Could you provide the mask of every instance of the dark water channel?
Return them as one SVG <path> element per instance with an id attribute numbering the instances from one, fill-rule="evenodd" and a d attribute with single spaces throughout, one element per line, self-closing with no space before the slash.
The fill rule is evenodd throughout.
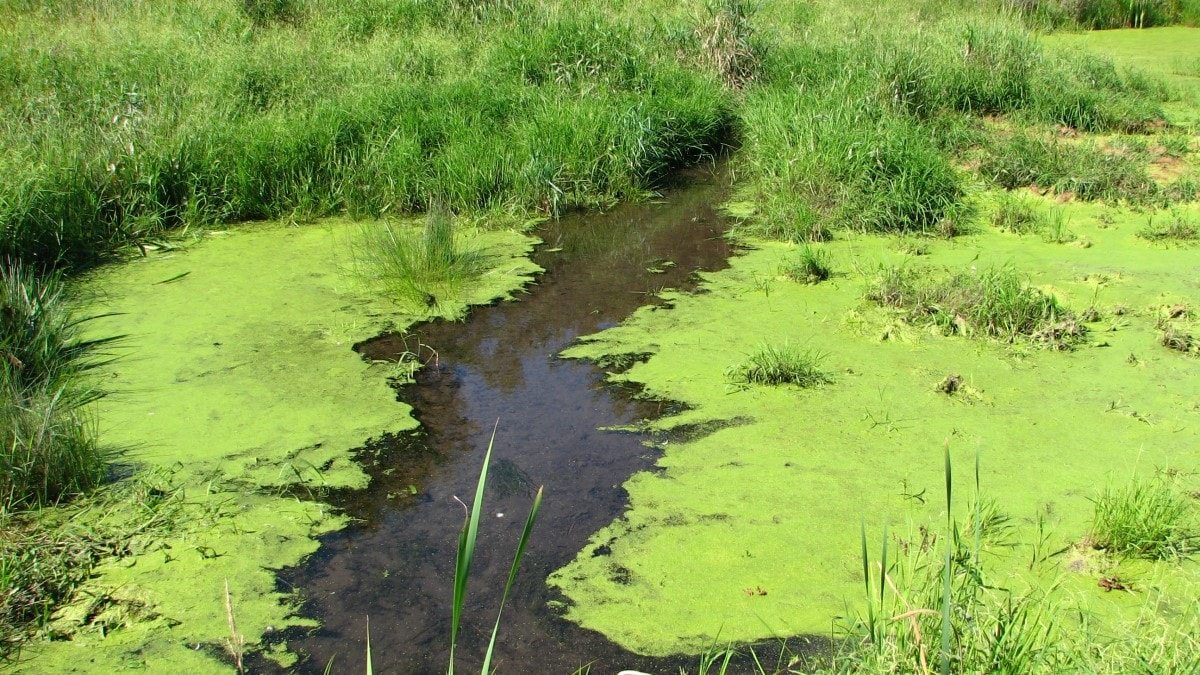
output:
<path id="1" fill-rule="evenodd" d="M 649 659 L 624 651 L 601 636 L 562 619 L 547 603 L 555 599 L 544 579 L 585 547 L 589 536 L 618 516 L 627 502 L 621 485 L 636 471 L 652 469 L 656 453 L 641 434 L 598 430 L 660 415 L 667 404 L 635 400 L 631 393 L 603 383 L 603 370 L 592 364 L 555 356 L 578 338 L 618 323 L 664 287 L 694 288 L 695 271 L 722 269 L 731 249 L 722 235 L 726 225 L 712 207 L 722 199 L 724 178 L 710 168 L 690 177 L 689 186 L 669 191 L 660 203 L 619 207 L 607 213 L 574 215 L 546 225 L 535 260 L 547 270 L 522 300 L 475 310 L 465 323 L 435 322 L 415 327 L 410 335 L 385 335 L 357 346 L 366 359 L 395 359 L 405 352 L 437 355 L 411 385 L 398 388 L 398 398 L 413 406 L 423 428 L 418 434 L 385 440 L 366 449 L 360 457 L 372 472 L 372 488 L 334 498 L 358 523 L 323 539 L 321 549 L 305 565 L 282 573 L 283 585 L 299 588 L 307 599 L 305 613 L 319 618 L 323 627 L 313 633 L 285 635 L 290 647 L 306 656 L 297 669 L 318 674 L 335 655 L 333 673 L 365 673 L 365 631 L 369 615 L 375 673 L 441 673 L 447 665 L 455 550 L 464 513 L 454 494 L 469 502 L 493 425 L 498 421 L 492 471 L 458 651 L 460 672 L 478 672 L 516 543 L 537 485 L 546 485 L 543 509 L 503 621 L 495 662 L 500 673 L 570 673 L 590 662 L 592 673 L 614 673 L 623 668 L 672 673 L 696 659 Z"/>

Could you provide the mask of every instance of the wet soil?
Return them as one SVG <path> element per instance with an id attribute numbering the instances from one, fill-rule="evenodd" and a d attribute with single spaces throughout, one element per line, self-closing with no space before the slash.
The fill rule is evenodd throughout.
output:
<path id="1" fill-rule="evenodd" d="M 537 232 L 545 241 L 534 258 L 546 271 L 521 301 L 479 309 L 464 323 L 436 322 L 414 327 L 410 333 L 385 335 L 355 347 L 370 361 L 393 361 L 415 353 L 426 364 L 416 375 L 417 383 L 398 387 L 398 398 L 412 406 L 423 428 L 417 435 L 385 439 L 360 453 L 373 477 L 371 489 L 337 496 L 336 504 L 358 520 L 354 526 L 323 539 L 321 550 L 300 568 L 283 571 L 280 582 L 304 595 L 306 612 L 320 620 L 323 626 L 312 634 L 282 636 L 302 657 L 300 672 L 321 672 L 332 658 L 335 672 L 364 672 L 367 618 L 376 673 L 431 673 L 444 671 L 448 660 L 454 557 L 465 508 L 454 497 L 470 501 L 490 435 L 496 427 L 492 470 L 458 650 L 458 667 L 477 671 L 495 618 L 512 553 L 537 486 L 546 486 L 545 501 L 514 592 L 506 607 L 495 659 L 499 672 L 570 673 L 589 664 L 594 674 L 635 667 L 653 672 L 678 672 L 679 665 L 695 666 L 696 658 L 649 659 L 624 651 L 601 636 L 560 618 L 544 579 L 586 547 L 589 536 L 618 516 L 627 502 L 621 486 L 634 472 L 653 469 L 656 452 L 643 434 L 600 429 L 633 424 L 668 411 L 669 404 L 647 401 L 603 383 L 603 371 L 594 364 L 556 357 L 577 338 L 616 324 L 640 306 L 659 302 L 654 293 L 664 288 L 694 289 L 697 271 L 722 269 L 732 250 L 722 235 L 727 224 L 712 208 L 723 199 L 724 178 L 710 167 L 656 203 L 622 206 L 603 214 L 575 214 Z M 602 544 L 592 554 L 606 555 Z"/>

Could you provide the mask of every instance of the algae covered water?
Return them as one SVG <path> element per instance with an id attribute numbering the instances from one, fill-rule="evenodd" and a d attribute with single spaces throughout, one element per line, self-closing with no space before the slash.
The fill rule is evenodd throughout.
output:
<path id="1" fill-rule="evenodd" d="M 288 635 L 288 646 L 309 656 L 302 668 L 319 673 L 333 657 L 340 672 L 362 671 L 368 616 L 375 667 L 384 672 L 440 672 L 447 663 L 455 549 L 464 511 L 455 496 L 469 502 L 489 438 L 496 427 L 494 456 L 477 556 L 467 599 L 459 665 L 476 668 L 486 646 L 515 543 L 537 486 L 546 485 L 546 498 L 516 588 L 505 611 L 497 657 L 501 670 L 534 664 L 548 672 L 570 672 L 588 663 L 603 670 L 651 663 L 559 618 L 544 579 L 585 547 L 589 537 L 619 514 L 627 501 L 622 485 L 634 472 L 651 469 L 656 455 L 643 434 L 602 428 L 632 425 L 662 412 L 664 406 L 602 383 L 603 369 L 586 362 L 559 359 L 556 355 L 579 337 L 614 325 L 642 305 L 655 304 L 660 289 L 694 287 L 697 271 L 720 269 L 730 253 L 722 218 L 712 209 L 722 195 L 721 178 L 706 172 L 704 179 L 655 203 L 617 207 L 608 213 L 570 216 L 538 232 L 545 242 L 534 258 L 546 271 L 524 299 L 477 310 L 465 323 L 434 322 L 356 346 L 369 361 L 397 360 L 416 353 L 426 364 L 416 375 L 416 383 L 399 387 L 398 396 L 412 407 L 423 428 L 416 434 L 395 436 L 361 452 L 374 479 L 369 490 L 344 493 L 338 502 L 356 522 L 346 530 L 326 537 L 319 552 L 302 567 L 283 573 L 284 582 L 307 596 L 306 611 L 319 618 L 323 627 L 311 635 Z"/>

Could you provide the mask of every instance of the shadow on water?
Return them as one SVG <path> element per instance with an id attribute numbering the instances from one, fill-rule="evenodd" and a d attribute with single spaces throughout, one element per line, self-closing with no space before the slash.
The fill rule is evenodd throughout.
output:
<path id="1" fill-rule="evenodd" d="M 721 269 L 732 250 L 722 235 L 727 225 L 712 207 L 722 199 L 725 177 L 709 168 L 688 187 L 669 192 L 661 203 L 620 206 L 605 214 L 577 214 L 546 226 L 535 260 L 547 270 L 525 299 L 476 310 L 466 323 L 434 322 L 414 327 L 409 335 L 385 335 L 355 347 L 369 360 L 395 359 L 406 351 L 438 355 L 417 377 L 417 384 L 398 387 L 398 397 L 414 407 L 422 432 L 373 444 L 359 455 L 372 473 L 371 489 L 336 496 L 335 503 L 359 522 L 322 540 L 321 549 L 302 566 L 281 573 L 282 584 L 300 589 L 306 598 L 305 613 L 318 617 L 323 627 L 313 633 L 284 635 L 289 647 L 307 656 L 298 667 L 301 672 L 320 672 L 335 655 L 334 673 L 365 673 L 365 628 L 369 616 L 376 673 L 438 673 L 447 667 L 455 547 L 465 512 L 453 495 L 469 500 L 494 423 L 499 420 L 490 482 L 456 664 L 465 672 L 478 672 L 519 532 L 538 484 L 546 486 L 545 502 L 501 628 L 496 660 L 499 672 L 571 673 L 590 662 L 593 674 L 635 667 L 652 672 L 678 672 L 679 665 L 695 666 L 697 659 L 648 659 L 623 650 L 600 635 L 561 619 L 548 604 L 555 599 L 543 580 L 587 545 L 588 537 L 619 515 L 627 502 L 622 485 L 634 472 L 653 469 L 656 454 L 641 434 L 598 430 L 662 415 L 670 404 L 640 400 L 605 383 L 596 365 L 555 356 L 577 338 L 617 324 L 639 306 L 654 302 L 660 288 L 694 288 L 696 271 Z"/>

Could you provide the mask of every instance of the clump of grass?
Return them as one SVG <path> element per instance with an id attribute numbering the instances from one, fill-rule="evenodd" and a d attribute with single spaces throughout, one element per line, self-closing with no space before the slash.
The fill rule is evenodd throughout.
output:
<path id="1" fill-rule="evenodd" d="M 1091 145 L 1062 143 L 1056 139 L 1025 133 L 1016 133 L 1004 141 L 993 143 L 980 166 L 981 173 L 1006 189 L 1024 188 L 1033 185 L 1075 195 L 1084 200 L 1125 200 L 1137 204 L 1155 203 L 1164 200 L 1160 190 L 1147 174 L 1144 165 L 1122 154 L 1110 153 Z"/>
<path id="2" fill-rule="evenodd" d="M 1170 349 L 1184 353 L 1191 353 L 1200 349 L 1200 344 L 1192 334 L 1177 326 L 1164 323 L 1159 341 L 1161 345 Z"/>
<path id="3" fill-rule="evenodd" d="M 1194 519 L 1194 508 L 1188 497 L 1163 475 L 1150 478 L 1133 477 L 1128 484 L 1118 486 L 1111 483 L 1094 499 L 1095 508 L 1094 521 L 1090 536 L 1091 544 L 1114 553 L 1133 555 L 1154 559 L 1171 559 L 1181 557 L 1194 550 L 1197 537 Z"/>
<path id="4" fill-rule="evenodd" d="M 1138 237 L 1154 242 L 1192 242 L 1200 239 L 1200 226 L 1194 220 L 1183 213 L 1173 212 L 1156 220 L 1152 216 L 1148 222 L 1147 226 L 1137 233 Z"/>
<path id="5" fill-rule="evenodd" d="M 1165 156 L 1176 158 L 1182 158 L 1193 151 L 1193 137 L 1185 133 L 1172 133 L 1170 134 L 1162 134 L 1157 138 L 1157 142 L 1162 151 Z"/>
<path id="6" fill-rule="evenodd" d="M 10 262 L 0 267 L 0 511 L 42 506 L 97 485 L 106 477 L 106 454 L 97 441 L 93 423 L 83 408 L 102 395 L 83 375 L 101 362 L 96 359 L 97 351 L 117 338 L 89 339 L 82 337 L 81 326 L 88 318 L 77 318 L 58 275 L 39 276 L 18 263 Z"/>
<path id="7" fill-rule="evenodd" d="M 1021 197 L 1005 190 L 998 198 L 996 211 L 993 217 L 993 224 L 1003 230 L 1017 234 L 1025 235 L 1039 231 L 1044 223 L 1044 217 L 1037 205 L 1030 199 Z"/>
<path id="8" fill-rule="evenodd" d="M 1069 219 L 1062 207 L 1054 207 L 1049 210 L 1046 216 L 1044 225 L 1041 231 L 1043 240 L 1049 243 L 1061 244 L 1076 241 L 1077 237 L 1068 228 Z"/>
<path id="9" fill-rule="evenodd" d="M 800 348 L 785 342 L 780 345 L 764 344 L 744 362 L 730 367 L 725 374 L 733 384 L 742 386 L 755 385 L 772 385 L 793 384 L 806 388 L 833 382 L 832 376 L 820 367 L 826 355 L 814 350 Z"/>
<path id="10" fill-rule="evenodd" d="M 301 2 L 297 0 L 241 0 L 241 10 L 243 14 L 256 28 L 263 28 L 275 24 L 286 24 L 299 22 L 302 12 Z"/>
<path id="11" fill-rule="evenodd" d="M 937 279 L 929 271 L 902 267 L 885 267 L 868 290 L 865 297 L 883 306 L 905 310 L 907 321 L 937 326 L 945 334 L 981 335 L 1010 342 L 1020 339 L 1043 343 L 1058 349 L 1068 349 L 1082 338 L 1085 330 L 1072 312 L 1061 305 L 1055 297 L 1030 286 L 1024 277 L 1009 266 L 957 273 L 947 278 Z"/>
<path id="12" fill-rule="evenodd" d="M 781 274 L 794 281 L 807 284 L 817 284 L 830 278 L 833 272 L 831 259 L 827 251 L 815 248 L 806 244 L 796 255 L 788 258 L 781 266 Z"/>
<path id="13" fill-rule="evenodd" d="M 365 226 L 354 250 L 359 271 L 362 276 L 379 283 L 400 298 L 421 306 L 434 307 L 447 296 L 459 292 L 464 284 L 481 274 L 486 266 L 484 257 L 480 251 L 460 239 L 455 233 L 452 216 L 436 210 L 429 214 L 420 229 L 399 226 L 386 222 Z"/>

